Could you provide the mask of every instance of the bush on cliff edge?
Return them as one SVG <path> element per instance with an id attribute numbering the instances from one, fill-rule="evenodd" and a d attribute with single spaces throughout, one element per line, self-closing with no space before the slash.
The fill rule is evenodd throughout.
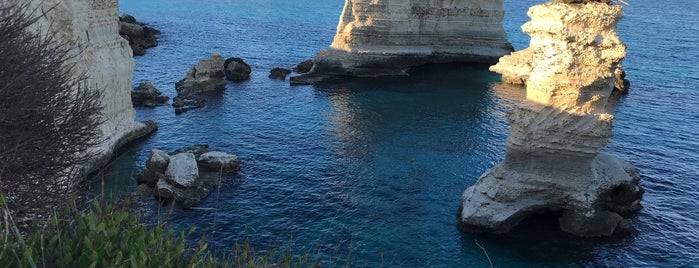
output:
<path id="1" fill-rule="evenodd" d="M 76 66 L 69 62 L 75 62 L 80 53 L 75 51 L 75 44 L 56 43 L 52 35 L 33 31 L 41 16 L 52 11 L 31 7 L 29 1 L 5 0 L 0 2 L 0 192 L 7 195 L 7 206 L 19 223 L 49 216 L 49 212 L 65 206 L 69 196 L 74 192 L 76 183 L 73 179 L 80 171 L 80 166 L 93 156 L 87 151 L 100 142 L 95 138 L 100 136 L 98 128 L 101 122 L 101 91 L 86 88 L 86 77 L 78 72 Z"/>

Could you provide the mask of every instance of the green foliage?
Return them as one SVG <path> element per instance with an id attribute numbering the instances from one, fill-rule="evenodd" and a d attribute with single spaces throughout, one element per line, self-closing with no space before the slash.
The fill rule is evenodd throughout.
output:
<path id="1" fill-rule="evenodd" d="M 248 243 L 237 245 L 229 252 L 212 253 L 202 237 L 195 247 L 187 247 L 187 235 L 192 234 L 193 228 L 186 234 L 182 232 L 178 234 L 161 226 L 149 228 L 139 223 L 136 217 L 111 206 L 102 206 L 97 202 L 93 202 L 93 208 L 85 213 L 79 213 L 74 204 L 59 216 L 53 216 L 47 226 L 42 227 L 35 225 L 28 234 L 21 235 L 17 229 L 5 222 L 3 228 L 4 232 L 0 233 L 0 262 L 5 267 L 312 267 L 306 255 L 295 256 L 290 252 L 278 252 L 274 250 L 259 254 Z M 0 193 L 0 201 L 5 198 Z M 6 203 L 0 202 L 5 207 Z"/>

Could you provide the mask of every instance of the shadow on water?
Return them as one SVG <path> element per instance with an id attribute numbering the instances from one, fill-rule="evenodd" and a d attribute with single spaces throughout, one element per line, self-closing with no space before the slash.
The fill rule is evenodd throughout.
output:
<path id="1" fill-rule="evenodd" d="M 484 247 L 483 251 L 487 252 L 496 266 L 502 266 L 513 265 L 557 267 L 582 266 L 614 266 L 625 265 L 622 263 L 618 263 L 599 257 L 599 251 L 611 248 L 623 249 L 633 244 L 636 234 L 616 234 L 612 237 L 590 238 L 582 238 L 567 233 L 560 230 L 558 220 L 561 214 L 560 212 L 548 212 L 529 217 L 508 233 L 502 234 L 481 234 L 461 233 L 461 243 L 465 246 L 472 246 L 477 241 Z M 500 259 L 492 258 L 505 255 L 509 257 Z"/>

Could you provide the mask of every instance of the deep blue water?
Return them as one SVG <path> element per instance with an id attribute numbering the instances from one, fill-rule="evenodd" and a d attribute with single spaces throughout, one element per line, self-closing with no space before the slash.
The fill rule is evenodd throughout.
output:
<path id="1" fill-rule="evenodd" d="M 524 95 L 521 88 L 498 85 L 499 76 L 488 72 L 486 66 L 434 66 L 420 70 L 410 77 L 348 82 L 329 86 L 289 86 L 288 81 L 267 79 L 268 70 L 274 67 L 291 67 L 330 45 L 343 1 L 247 0 L 120 0 L 120 9 L 161 30 L 160 45 L 137 58 L 133 84 L 147 79 L 168 96 L 175 96 L 174 85 L 197 60 L 214 52 L 244 58 L 253 68 L 251 81 L 227 84 L 225 91 L 210 93 L 206 108 L 175 116 L 172 107 L 137 108 L 138 120 L 156 120 L 161 127 L 155 134 L 123 149 L 105 176 L 108 189 L 121 194 L 135 187 L 135 174 L 142 168 L 151 148 L 170 150 L 197 143 L 209 143 L 214 149 L 236 153 L 242 161 L 243 175 L 227 178 L 218 195 L 214 194 L 200 205 L 219 210 L 175 210 L 169 221 L 174 228 L 208 228 L 210 244 L 220 250 L 247 239 L 258 248 L 285 247 L 290 241 L 295 252 L 307 252 L 327 267 L 345 265 L 365 267 L 489 267 L 488 260 L 474 240 L 484 245 L 496 267 L 566 267 L 570 266 L 699 267 L 699 74 L 699 51 L 699 7 L 695 0 L 663 1 L 630 1 L 618 30 L 629 51 L 624 65 L 632 85 L 630 94 L 616 101 L 614 135 L 605 149 L 635 164 L 642 172 L 642 184 L 646 191 L 643 210 L 632 219 L 636 231 L 632 236 L 607 239 L 579 239 L 551 230 L 550 221 L 524 223 L 524 228 L 505 236 L 463 234 L 455 228 L 457 207 L 461 193 L 485 171 L 503 158 L 507 126 L 505 116 L 512 103 Z M 529 6 L 543 1 L 504 0 L 507 14 L 505 28 L 516 49 L 527 47 L 528 37 L 519 30 Z"/>

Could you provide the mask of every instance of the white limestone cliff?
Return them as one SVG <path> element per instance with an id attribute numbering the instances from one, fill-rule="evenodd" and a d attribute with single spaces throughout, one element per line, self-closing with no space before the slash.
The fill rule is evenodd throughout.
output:
<path id="1" fill-rule="evenodd" d="M 37 32 L 53 35 L 55 41 L 64 44 L 72 44 L 76 47 L 72 50 L 74 62 L 65 63 L 76 65 L 76 74 L 84 72 L 88 78 L 85 82 L 90 89 L 103 91 L 103 118 L 104 122 L 100 127 L 103 143 L 96 150 L 98 157 L 92 162 L 85 165 L 84 175 L 94 171 L 108 162 L 117 148 L 134 139 L 153 131 L 156 127 L 155 122 L 135 122 L 135 111 L 132 105 L 130 96 L 132 75 L 134 64 L 132 53 L 127 41 L 120 37 L 118 31 L 118 5 L 117 0 L 21 0 L 30 2 L 32 9 L 44 15 L 34 26 Z"/>
<path id="2" fill-rule="evenodd" d="M 498 66 L 513 66 L 508 71 L 532 70 L 525 76 L 511 76 L 507 79 L 526 83 L 526 100 L 509 113 L 510 128 L 505 159 L 483 175 L 476 183 L 464 192 L 458 214 L 460 228 L 467 231 L 505 233 L 531 214 L 557 210 L 562 213 L 559 222 L 562 230 L 580 236 L 608 236 L 616 231 L 630 229 L 630 222 L 621 216 L 639 209 L 643 191 L 639 186 L 639 171 L 625 161 L 601 151 L 611 134 L 613 116 L 605 108 L 614 86 L 616 69 L 625 55 L 625 46 L 616 35 L 616 24 L 622 17 L 622 7 L 601 3 L 576 4 L 572 5 L 556 1 L 531 7 L 528 13 L 532 20 L 521 27 L 531 38 L 530 46 L 523 54 L 531 55 L 531 60 L 523 60 L 515 55 L 502 58 Z"/>
<path id="3" fill-rule="evenodd" d="M 378 0 L 346 0 L 333 42 L 327 50 L 319 52 L 314 59 L 314 66 L 309 73 L 292 77 L 292 83 L 304 84 L 317 82 L 337 76 L 372 77 L 387 75 L 405 75 L 405 68 L 432 63 L 467 62 L 495 63 L 497 59 L 513 50 L 507 39 L 502 23 L 504 12 L 501 0 L 418 0 L 400 1 Z"/>

